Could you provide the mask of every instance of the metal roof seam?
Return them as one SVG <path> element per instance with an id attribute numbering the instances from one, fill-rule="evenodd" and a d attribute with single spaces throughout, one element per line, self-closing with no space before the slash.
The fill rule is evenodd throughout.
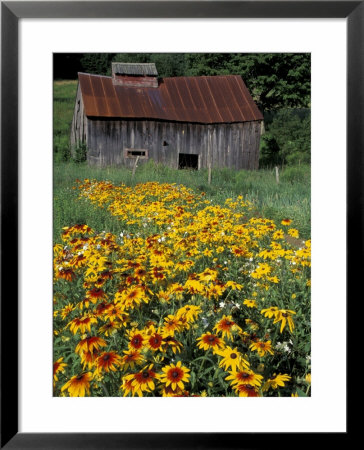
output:
<path id="1" fill-rule="evenodd" d="M 245 94 L 243 89 L 241 87 L 240 83 L 238 83 L 236 78 L 235 77 L 236 84 L 237 82 L 238 87 L 247 103 L 248 107 L 250 110 L 254 118 L 255 117 L 256 117 L 255 113 L 251 107 L 250 103 L 247 98 Z"/>

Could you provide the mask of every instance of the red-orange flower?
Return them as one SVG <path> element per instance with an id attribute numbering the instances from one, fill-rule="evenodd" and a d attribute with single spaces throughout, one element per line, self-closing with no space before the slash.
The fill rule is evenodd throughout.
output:
<path id="1" fill-rule="evenodd" d="M 107 372 L 112 371 L 116 371 L 118 366 L 119 367 L 122 363 L 122 358 L 116 352 L 112 351 L 108 352 L 105 352 L 101 353 L 98 357 L 95 362 L 96 368 L 96 372 L 99 374 L 103 371 Z"/>

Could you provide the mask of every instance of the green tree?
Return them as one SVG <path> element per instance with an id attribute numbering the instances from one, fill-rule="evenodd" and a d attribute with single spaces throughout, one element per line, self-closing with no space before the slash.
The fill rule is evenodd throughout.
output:
<path id="1" fill-rule="evenodd" d="M 310 108 L 310 78 L 311 68 L 310 54 L 304 53 L 269 53 L 233 54 L 207 53 L 205 54 L 186 54 L 186 74 L 191 76 L 206 75 L 221 75 L 234 74 L 241 75 L 258 106 L 264 111 L 285 108 Z"/>
<path id="2" fill-rule="evenodd" d="M 267 131 L 261 138 L 260 159 L 260 167 L 287 164 L 289 165 L 310 163 L 311 140 L 310 139 L 311 134 L 310 125 L 310 115 L 308 109 L 300 114 L 300 111 L 292 110 L 281 110 L 276 113 L 272 121 L 268 126 Z"/>
<path id="3" fill-rule="evenodd" d="M 83 71 L 87 73 L 102 75 L 111 75 L 111 62 L 114 54 L 106 53 L 84 53 L 81 58 L 80 61 Z"/>

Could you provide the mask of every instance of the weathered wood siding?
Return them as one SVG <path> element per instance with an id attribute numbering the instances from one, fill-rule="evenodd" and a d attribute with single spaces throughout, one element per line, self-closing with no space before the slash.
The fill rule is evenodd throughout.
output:
<path id="1" fill-rule="evenodd" d="M 141 120 L 110 120 L 88 119 L 87 136 L 88 160 L 90 164 L 99 166 L 124 165 L 130 167 L 134 166 L 135 159 L 125 157 L 124 149 L 145 149 L 148 153 L 148 158 L 174 168 L 178 168 L 179 153 L 199 155 L 198 168 L 207 168 L 211 156 L 211 167 L 225 167 L 239 169 L 257 169 L 259 157 L 260 121 L 240 123 L 211 125 Z"/>
<path id="2" fill-rule="evenodd" d="M 84 113 L 84 106 L 82 97 L 81 92 L 80 86 L 78 83 L 74 112 L 71 127 L 70 142 L 71 152 L 74 157 L 75 149 L 81 144 L 87 144 L 87 124 L 88 120 Z"/>

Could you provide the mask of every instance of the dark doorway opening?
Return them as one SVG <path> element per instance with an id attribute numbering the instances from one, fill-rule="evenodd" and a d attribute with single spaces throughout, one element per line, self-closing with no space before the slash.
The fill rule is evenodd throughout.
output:
<path id="1" fill-rule="evenodd" d="M 198 155 L 196 154 L 187 154 L 179 153 L 179 166 L 178 164 L 179 169 L 193 169 L 197 170 L 198 168 Z"/>

